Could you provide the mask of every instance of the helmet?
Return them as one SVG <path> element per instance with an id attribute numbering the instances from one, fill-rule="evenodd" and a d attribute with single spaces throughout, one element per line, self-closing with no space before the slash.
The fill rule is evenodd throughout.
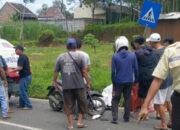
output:
<path id="1" fill-rule="evenodd" d="M 127 47 L 128 49 L 129 43 L 128 39 L 124 36 L 120 36 L 115 42 L 115 47 L 117 52 L 121 47 Z"/>

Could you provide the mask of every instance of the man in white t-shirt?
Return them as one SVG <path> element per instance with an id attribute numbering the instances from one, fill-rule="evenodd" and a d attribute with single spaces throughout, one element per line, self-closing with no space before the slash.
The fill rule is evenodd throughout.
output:
<path id="1" fill-rule="evenodd" d="M 91 71 L 90 70 L 90 64 L 91 64 L 89 55 L 85 52 L 80 50 L 81 46 L 82 46 L 81 41 L 82 40 L 76 39 L 77 48 L 76 49 L 77 52 L 82 54 L 84 56 L 86 65 L 87 65 L 87 72 Z M 75 117 L 75 121 L 77 119 L 78 115 L 78 109 L 76 104 L 76 107 L 75 114 L 76 112 Z M 87 91 L 85 86 L 85 96 L 87 96 L 86 91 Z M 86 115 L 85 114 L 83 118 L 86 119 Z M 84 78 L 84 82 L 86 85 L 86 81 Z"/>
<path id="2" fill-rule="evenodd" d="M 84 55 L 85 61 L 88 66 L 87 67 L 87 71 L 90 71 L 90 64 L 91 64 L 89 55 L 85 52 L 80 50 L 81 46 L 82 46 L 81 41 L 81 40 L 76 39 L 77 47 L 76 51 L 77 51 L 82 54 Z"/>

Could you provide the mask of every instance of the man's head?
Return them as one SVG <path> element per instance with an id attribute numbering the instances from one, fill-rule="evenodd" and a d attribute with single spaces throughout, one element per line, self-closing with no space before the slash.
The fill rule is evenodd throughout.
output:
<path id="1" fill-rule="evenodd" d="M 136 51 L 136 47 L 134 41 L 132 41 L 131 44 L 131 52 L 135 52 Z"/>
<path id="2" fill-rule="evenodd" d="M 80 49 L 82 45 L 82 44 L 81 40 L 77 39 L 76 38 L 77 49 Z"/>
<path id="3" fill-rule="evenodd" d="M 160 40 L 161 42 L 161 37 L 159 33 L 152 33 L 149 38 L 146 39 L 147 43 L 148 41 L 149 43 L 152 47 L 156 49 L 157 47 L 157 46 L 161 45 Z"/>
<path id="4" fill-rule="evenodd" d="M 68 50 L 75 50 L 77 47 L 76 40 L 73 38 L 69 38 L 66 42 L 66 46 Z"/>
<path id="5" fill-rule="evenodd" d="M 134 41 L 134 44 L 137 49 L 141 48 L 142 44 L 143 46 L 145 41 L 144 37 L 140 36 L 138 37 L 136 37 Z"/>
<path id="6" fill-rule="evenodd" d="M 171 37 L 166 37 L 163 42 L 164 45 L 167 46 L 168 46 L 174 43 L 174 39 Z"/>
<path id="7" fill-rule="evenodd" d="M 21 55 L 23 53 L 24 49 L 24 47 L 20 45 L 16 45 L 14 48 L 15 48 L 15 51 L 17 55 Z"/>
<path id="8" fill-rule="evenodd" d="M 115 42 L 115 47 L 117 52 L 124 49 L 127 50 L 128 50 L 129 43 L 128 39 L 124 36 L 120 36 Z"/>

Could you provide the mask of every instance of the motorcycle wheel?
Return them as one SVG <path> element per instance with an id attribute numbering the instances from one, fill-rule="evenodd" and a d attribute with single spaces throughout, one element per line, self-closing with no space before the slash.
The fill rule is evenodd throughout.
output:
<path id="1" fill-rule="evenodd" d="M 103 115 L 105 111 L 106 106 L 105 105 L 104 101 L 99 97 L 92 97 L 92 101 L 88 100 L 88 107 L 89 111 L 88 109 L 88 113 L 90 116 L 99 115 Z"/>
<path id="2" fill-rule="evenodd" d="M 57 100 L 60 102 L 57 106 L 49 97 L 49 104 L 51 108 L 55 111 L 61 111 L 63 107 L 63 98 L 59 93 L 58 91 L 54 91 L 51 95 L 52 96 L 55 98 L 57 99 L 55 100 Z"/>

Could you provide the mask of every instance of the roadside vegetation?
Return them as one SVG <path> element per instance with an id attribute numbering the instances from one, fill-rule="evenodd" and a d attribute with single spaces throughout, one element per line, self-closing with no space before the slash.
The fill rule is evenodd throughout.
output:
<path id="1" fill-rule="evenodd" d="M 52 79 L 54 68 L 55 63 L 57 58 L 60 53 L 66 52 L 65 44 L 57 47 L 28 47 L 25 51 L 25 53 L 29 56 L 31 64 L 32 74 L 33 72 L 33 78 L 32 82 L 30 86 L 29 93 L 31 97 L 42 98 L 46 98 L 46 95 L 48 91 L 46 90 L 47 86 L 52 85 Z M 91 69 L 90 74 L 93 78 L 92 84 L 95 90 L 99 91 L 100 92 L 107 86 L 111 84 L 111 70 L 110 66 L 111 62 L 111 57 L 113 53 L 113 46 L 111 45 L 105 45 L 99 46 L 96 50 L 96 54 L 94 53 L 94 49 L 88 46 L 83 45 L 83 46 L 82 50 L 87 52 L 90 56 L 91 60 Z"/>
<path id="2" fill-rule="evenodd" d="M 61 43 L 67 40 L 68 35 L 67 34 L 64 30 L 63 32 L 62 26 L 58 25 L 53 25 L 40 22 L 34 21 L 25 21 L 24 26 L 24 44 L 27 45 L 34 45 L 34 46 L 38 44 L 39 43 L 39 39 L 40 35 L 48 30 L 52 31 L 54 34 L 54 42 L 58 42 Z M 1 37 L 9 41 L 15 45 L 21 43 L 20 38 L 20 32 L 21 24 L 23 23 L 16 21 L 18 22 L 8 22 L 4 23 L 1 29 Z"/>
<path id="3" fill-rule="evenodd" d="M 46 98 L 47 92 L 46 88 L 50 85 L 52 85 L 52 79 L 55 62 L 58 55 L 66 51 L 65 43 L 68 38 L 67 33 L 62 30 L 61 26 L 56 26 L 38 22 L 27 22 L 26 20 L 24 28 L 24 44 L 26 48 L 25 53 L 29 56 L 31 64 L 31 68 L 33 73 L 33 80 L 30 86 L 29 93 L 31 97 L 42 98 Z M 143 31 L 143 27 L 138 25 L 137 23 L 124 23 L 122 24 L 98 25 L 91 25 L 87 27 L 84 31 L 80 31 L 71 33 L 71 37 L 78 38 L 83 41 L 83 50 L 89 54 L 91 59 L 91 69 L 90 74 L 93 78 L 92 84 L 95 90 L 101 92 L 107 86 L 111 84 L 111 58 L 114 52 L 113 45 L 115 38 L 121 35 L 124 35 L 128 37 L 130 42 L 135 35 L 142 35 Z M 6 39 L 15 45 L 20 44 L 20 27 L 21 23 L 17 22 L 12 23 L 5 23 L 2 28 L 1 31 L 2 38 Z M 51 44 L 46 44 L 46 41 L 42 41 L 47 38 Z"/>

